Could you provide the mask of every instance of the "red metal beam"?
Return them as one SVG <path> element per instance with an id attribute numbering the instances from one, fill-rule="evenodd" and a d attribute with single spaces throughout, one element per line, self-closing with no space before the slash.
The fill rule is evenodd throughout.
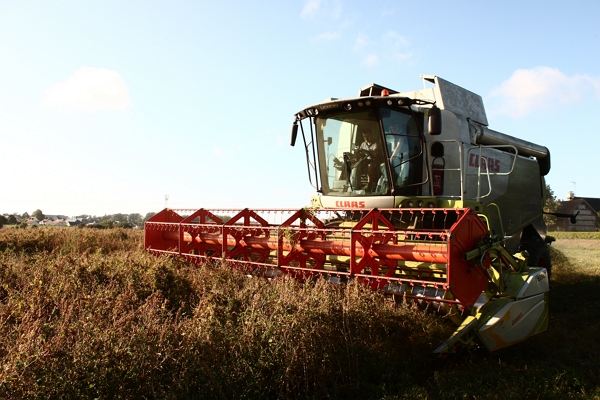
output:
<path id="1" fill-rule="evenodd" d="M 199 210 L 184 218 L 171 210 L 165 210 L 151 218 L 146 224 L 145 247 L 154 253 L 168 252 L 192 258 L 196 255 L 215 258 L 235 259 L 249 265 L 273 265 L 300 279 L 319 273 L 331 273 L 330 269 L 343 264 L 339 260 L 331 258 L 335 256 L 348 258 L 346 265 L 350 275 L 369 282 L 370 287 L 381 289 L 386 282 L 397 278 L 400 271 L 410 272 L 410 268 L 405 266 L 400 269 L 398 262 L 407 261 L 445 265 L 445 273 L 429 274 L 429 278 L 423 278 L 422 270 L 414 269 L 420 278 L 414 280 L 449 290 L 466 307 L 472 306 L 486 286 L 488 279 L 483 266 L 464 259 L 463 255 L 476 247 L 489 232 L 476 213 L 468 209 L 409 209 L 367 210 L 352 227 L 338 226 L 326 227 L 313 210 L 295 210 L 286 221 L 278 225 L 269 223 L 258 212 L 246 209 L 240 211 L 225 223 L 209 210 Z M 420 229 L 397 229 L 392 221 L 409 221 Z M 356 210 L 336 210 L 337 213 L 356 213 Z"/>

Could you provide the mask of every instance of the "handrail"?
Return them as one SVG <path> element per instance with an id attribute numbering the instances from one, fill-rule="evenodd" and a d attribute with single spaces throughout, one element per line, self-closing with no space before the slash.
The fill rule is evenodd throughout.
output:
<path id="1" fill-rule="evenodd" d="M 483 198 L 490 196 L 492 192 L 492 185 L 491 176 L 508 176 L 514 171 L 518 154 L 517 148 L 512 145 L 479 145 L 479 146 L 468 149 L 466 155 L 468 158 L 472 151 L 478 151 L 477 174 L 470 174 L 466 168 L 465 173 L 465 181 L 468 176 L 473 175 L 477 175 L 477 193 L 475 200 L 479 202 Z M 491 148 L 496 149 L 501 148 L 505 148 L 513 150 L 513 152 L 505 152 L 513 157 L 512 164 L 507 172 L 490 172 L 488 165 L 488 158 L 483 155 L 483 148 Z M 481 196 L 481 176 L 483 175 L 487 176 L 488 186 L 488 192 Z M 484 170 L 482 172 L 482 165 Z"/>

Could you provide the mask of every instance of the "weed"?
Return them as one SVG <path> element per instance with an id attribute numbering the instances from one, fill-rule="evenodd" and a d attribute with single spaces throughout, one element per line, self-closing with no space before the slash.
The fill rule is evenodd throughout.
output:
<path id="1" fill-rule="evenodd" d="M 572 262 L 568 255 L 571 242 L 551 248 L 554 262 L 549 330 L 523 343 L 492 354 L 477 348 L 464 348 L 459 354 L 440 357 L 431 353 L 454 329 L 442 320 L 407 303 L 398 304 L 381 293 L 370 291 L 357 282 L 337 286 L 320 279 L 302 284 L 290 278 L 270 280 L 249 277 L 222 262 L 195 266 L 173 258 L 157 258 L 147 255 L 141 247 L 141 232 L 120 230 L 21 228 L 0 231 L 0 398 L 358 398 L 362 399 L 445 398 L 598 398 L 600 394 L 600 332 L 599 273 Z"/>

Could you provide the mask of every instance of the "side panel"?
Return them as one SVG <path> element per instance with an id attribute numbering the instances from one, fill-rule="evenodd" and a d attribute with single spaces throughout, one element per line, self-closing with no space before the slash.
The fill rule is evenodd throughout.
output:
<path id="1" fill-rule="evenodd" d="M 518 234 L 527 226 L 538 220 L 542 219 L 542 190 L 538 164 L 535 160 L 521 157 L 510 156 L 503 152 L 495 150 L 490 150 L 483 154 L 487 154 L 487 161 L 497 165 L 500 172 L 510 170 L 509 164 L 514 160 L 514 167 L 508 176 L 492 175 L 488 178 L 485 174 L 480 176 L 479 181 L 480 193 L 489 195 L 482 197 L 481 201 L 484 205 L 484 211 L 490 220 L 495 232 L 507 236 Z M 475 172 L 477 167 L 469 166 L 468 170 L 474 174 L 467 181 L 469 199 L 475 199 L 477 195 L 477 176 Z M 474 159 L 477 163 L 477 157 L 472 157 L 472 152 L 467 161 L 472 164 Z"/>
<path id="2" fill-rule="evenodd" d="M 480 327 L 477 333 L 479 337 L 489 351 L 494 351 L 515 344 L 524 340 L 532 335 L 546 330 L 548 322 L 547 292 L 529 298 L 508 303 L 497 312 L 484 325 Z"/>
<path id="3" fill-rule="evenodd" d="M 545 231 L 542 215 L 543 199 L 542 192 L 542 180 L 540 176 L 538 162 L 533 158 L 516 155 L 517 149 L 511 145 L 481 146 L 471 143 L 468 120 L 443 109 L 443 131 L 440 136 L 426 136 L 430 170 L 433 175 L 429 179 L 434 185 L 442 181 L 443 190 L 433 189 L 439 199 L 460 200 L 481 204 L 480 212 L 485 213 L 494 232 L 503 236 L 515 238 L 514 244 L 518 247 L 520 234 L 527 225 L 534 225 L 543 238 Z M 442 156 L 433 151 L 435 145 L 443 150 Z M 510 252 L 514 252 L 518 249 L 511 245 Z"/>

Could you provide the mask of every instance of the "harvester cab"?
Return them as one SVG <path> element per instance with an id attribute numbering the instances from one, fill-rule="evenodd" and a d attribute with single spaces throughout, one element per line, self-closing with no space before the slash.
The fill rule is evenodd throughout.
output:
<path id="1" fill-rule="evenodd" d="M 488 129 L 485 109 L 480 96 L 436 76 L 422 75 L 425 89 L 402 93 L 374 84 L 364 87 L 356 98 L 332 99 L 306 108 L 296 114 L 292 134 L 292 146 L 296 142 L 298 127 L 302 133 L 306 150 L 310 181 L 319 194 L 311 199 L 313 207 L 338 208 L 471 208 L 484 217 L 491 230 L 502 237 L 512 254 L 529 241 L 545 241 L 546 229 L 542 216 L 543 194 L 543 178 L 550 170 L 550 155 L 547 148 Z M 371 131 L 372 143 L 366 146 L 362 134 Z M 432 83 L 435 87 L 427 88 L 426 83 Z"/>
<path id="2" fill-rule="evenodd" d="M 250 273 L 273 277 L 288 275 L 303 281 L 320 276 L 334 283 L 357 281 L 372 289 L 427 306 L 447 315 L 459 326 L 454 335 L 435 351 L 450 352 L 458 345 L 478 341 L 491 351 L 517 343 L 546 329 L 548 321 L 548 298 L 550 262 L 546 229 L 542 216 L 544 179 L 550 168 L 550 156 L 547 148 L 487 128 L 487 118 L 481 97 L 436 76 L 422 75 L 424 89 L 408 92 L 399 92 L 374 84 L 362 88 L 357 97 L 329 100 L 306 108 L 295 114 L 291 140 L 292 146 L 301 139 L 306 152 L 309 177 L 318 194 L 311 199 L 311 207 L 298 210 L 164 210 L 147 221 L 145 227 L 145 248 L 153 254 L 181 256 L 193 262 L 224 259 L 232 265 Z"/>

